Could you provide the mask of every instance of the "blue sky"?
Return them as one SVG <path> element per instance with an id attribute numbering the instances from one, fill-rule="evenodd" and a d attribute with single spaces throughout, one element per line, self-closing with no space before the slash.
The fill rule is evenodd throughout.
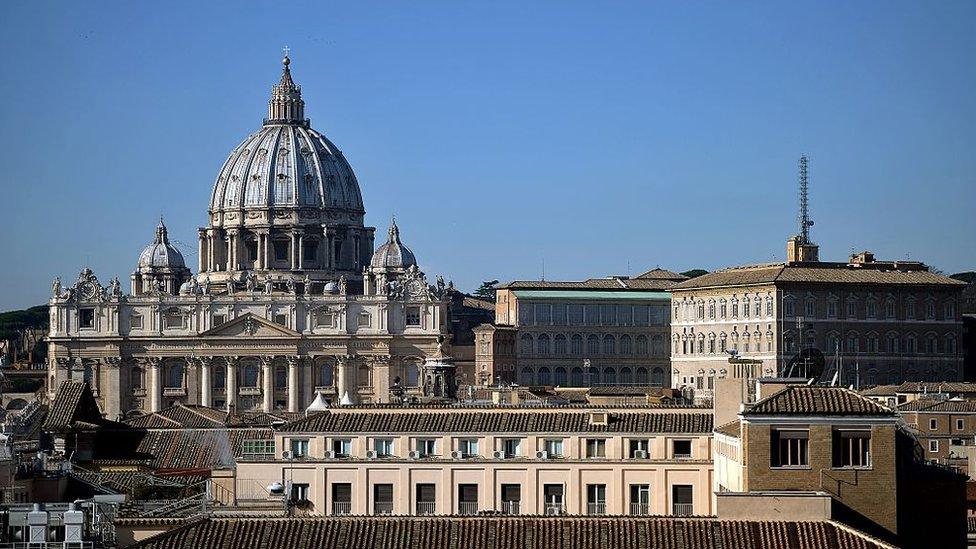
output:
<path id="1" fill-rule="evenodd" d="M 976 3 L 972 2 L 612 2 L 333 2 L 53 3 L 17 1 L 0 4 L 0 220 L 0 310 L 43 303 L 55 274 L 72 281 L 87 263 L 105 281 L 116 275 L 126 282 L 161 213 L 190 263 L 196 267 L 196 227 L 204 224 L 211 185 L 227 153 L 262 122 L 270 87 L 279 77 L 282 45 L 291 46 L 294 77 L 302 86 L 311 123 L 341 147 L 360 179 L 369 222 L 383 236 L 392 214 L 428 275 L 439 273 L 469 291 L 484 279 L 539 278 L 568 279 L 638 272 L 656 266 L 684 270 L 783 259 L 786 237 L 796 231 L 796 160 L 802 152 L 810 156 L 813 233 L 824 259 L 843 260 L 853 249 L 872 249 L 879 257 L 920 259 L 948 272 L 976 269 Z"/>

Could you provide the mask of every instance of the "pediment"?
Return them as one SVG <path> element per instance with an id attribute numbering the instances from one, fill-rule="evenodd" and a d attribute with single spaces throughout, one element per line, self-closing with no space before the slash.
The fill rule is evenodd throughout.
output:
<path id="1" fill-rule="evenodd" d="M 248 313 L 202 333 L 200 337 L 237 337 L 260 338 L 299 338 L 302 334 L 252 313 Z"/>

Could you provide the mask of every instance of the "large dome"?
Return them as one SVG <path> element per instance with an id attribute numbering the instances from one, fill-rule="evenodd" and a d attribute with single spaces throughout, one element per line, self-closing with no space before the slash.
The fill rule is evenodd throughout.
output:
<path id="1" fill-rule="evenodd" d="M 283 73 L 280 82 L 273 87 L 267 118 L 262 128 L 249 136 L 232 151 L 219 173 L 213 189 L 210 207 L 211 214 L 252 209 L 271 209 L 310 208 L 356 214 L 364 213 L 361 192 L 353 170 L 335 145 L 309 126 L 309 121 L 304 118 L 304 103 L 301 97 L 301 88 L 292 81 L 289 66 L 289 59 L 285 57 Z M 345 214 L 337 217 L 349 219 Z"/>

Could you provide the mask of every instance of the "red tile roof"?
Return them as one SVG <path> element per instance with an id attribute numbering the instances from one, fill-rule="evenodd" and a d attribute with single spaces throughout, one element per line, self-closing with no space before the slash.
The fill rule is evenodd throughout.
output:
<path id="1" fill-rule="evenodd" d="M 837 387 L 791 386 L 758 402 L 744 412 L 743 416 L 774 415 L 817 415 L 840 416 L 894 416 L 895 412 L 889 408 L 852 390 Z"/>

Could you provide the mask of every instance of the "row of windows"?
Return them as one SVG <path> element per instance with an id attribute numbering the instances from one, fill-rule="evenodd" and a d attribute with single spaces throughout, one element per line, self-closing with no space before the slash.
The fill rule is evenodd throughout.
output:
<path id="1" fill-rule="evenodd" d="M 865 299 L 863 309 L 855 298 L 849 298 L 842 303 L 835 296 L 822 301 L 811 295 L 806 296 L 802 301 L 802 309 L 798 305 L 799 299 L 788 295 L 784 299 L 784 314 L 788 317 L 796 316 L 798 311 L 802 310 L 804 317 L 813 318 L 840 318 L 840 312 L 844 311 L 844 318 L 851 319 L 863 319 L 910 320 L 921 319 L 920 315 L 923 311 L 925 320 L 936 320 L 937 306 L 934 299 L 927 299 L 920 309 L 915 298 L 910 298 L 904 301 L 903 306 L 899 311 L 895 298 L 886 298 L 879 308 L 879 301 L 872 297 Z M 942 320 L 952 320 L 956 318 L 955 303 L 950 301 L 943 304 L 942 309 Z"/>
<path id="2" fill-rule="evenodd" d="M 482 457 L 489 457 L 509 459 L 527 457 L 550 459 L 560 459 L 568 456 L 565 450 L 565 439 L 557 437 L 542 438 L 534 456 L 527 453 L 524 438 L 498 438 L 497 450 L 490 451 L 490 455 L 482 453 L 481 438 L 458 438 L 453 441 L 454 450 L 445 451 L 441 448 L 442 440 L 438 438 L 414 438 L 411 443 L 412 448 L 397 454 L 397 438 L 371 438 L 367 457 L 386 458 L 433 458 L 450 456 L 458 459 Z M 275 459 L 275 445 L 273 440 L 244 440 L 242 456 L 247 458 Z M 583 440 L 583 459 L 600 459 L 608 457 L 608 440 L 604 438 L 588 438 Z M 650 454 L 650 439 L 642 438 L 626 439 L 626 456 L 631 459 L 647 459 Z M 353 438 L 333 437 L 330 441 L 330 458 L 352 458 Z M 673 459 L 693 459 L 692 439 L 671 439 L 669 457 Z M 289 460 L 310 457 L 310 440 L 306 438 L 293 438 L 288 440 Z"/>
<path id="3" fill-rule="evenodd" d="M 601 336 L 594 334 L 587 335 L 584 341 L 584 335 L 576 334 L 568 337 L 564 334 L 557 334 L 553 336 L 546 334 L 541 334 L 535 337 L 528 333 L 523 333 L 519 339 L 519 354 L 524 356 L 533 355 L 547 356 L 552 355 L 560 356 L 569 355 L 584 356 L 584 349 L 587 356 L 639 355 L 666 356 L 665 341 L 663 335 L 655 335 L 650 338 L 645 335 L 632 336 L 627 334 L 616 336 L 608 334 Z"/>
<path id="4" fill-rule="evenodd" d="M 664 368 L 656 367 L 650 370 L 642 366 L 634 368 L 626 367 L 619 368 L 607 367 L 601 369 L 596 367 L 585 368 L 575 367 L 569 369 L 559 366 L 552 368 L 543 366 L 536 369 L 527 366 L 520 369 L 519 384 L 529 386 L 536 385 L 570 387 L 586 387 L 596 385 L 614 385 L 663 386 L 665 378 Z"/>
<path id="5" fill-rule="evenodd" d="M 725 333 L 718 334 L 710 333 L 707 338 L 704 333 L 699 333 L 696 338 L 694 334 L 681 336 L 675 335 L 675 354 L 689 355 L 698 354 L 723 354 L 730 350 L 734 350 L 741 354 L 755 352 L 772 352 L 774 348 L 774 339 L 772 331 L 767 331 L 764 338 L 762 332 L 756 331 L 750 336 L 750 332 L 744 332 L 741 336 L 735 331 L 729 339 Z M 680 344 L 678 344 L 677 338 L 680 338 Z"/>
<path id="6" fill-rule="evenodd" d="M 950 334 L 940 338 L 935 334 L 927 334 L 921 344 L 916 334 L 912 333 L 902 336 L 896 332 L 890 332 L 885 335 L 883 340 L 875 333 L 870 333 L 862 340 L 857 332 L 849 332 L 841 341 L 841 334 L 834 332 L 826 334 L 823 351 L 828 354 L 836 352 L 894 353 L 923 354 L 942 354 L 953 355 L 957 354 L 957 344 L 956 337 Z M 788 330 L 784 335 L 784 346 L 787 352 L 796 352 L 796 334 Z M 810 348 L 818 346 L 817 332 L 812 329 L 804 333 L 804 346 Z"/>
<path id="7" fill-rule="evenodd" d="M 556 304 L 519 302 L 518 319 L 520 326 L 547 325 L 562 326 L 665 326 L 668 322 L 666 305 L 625 305 L 603 304 L 561 303 Z"/>
<path id="8" fill-rule="evenodd" d="M 806 468 L 810 466 L 810 444 L 809 429 L 771 429 L 771 441 L 770 466 L 774 468 Z M 871 429 L 834 429 L 832 435 L 832 467 L 837 468 L 871 468 Z"/>
<path id="9" fill-rule="evenodd" d="M 461 483 L 456 485 L 456 510 L 438 509 L 437 485 L 432 483 L 418 483 L 413 486 L 413 514 L 422 516 L 440 514 L 475 515 L 483 511 L 492 511 L 507 515 L 531 514 L 558 515 L 566 514 L 566 486 L 562 484 L 547 483 L 542 485 L 541 510 L 522 509 L 522 485 L 514 483 L 501 483 L 496 491 L 499 496 L 499 508 L 494 510 L 480 509 L 479 484 Z M 372 483 L 372 493 L 365 499 L 372 502 L 372 515 L 387 515 L 395 513 L 411 513 L 411 510 L 397 510 L 394 498 L 394 485 L 390 483 Z M 334 482 L 330 484 L 331 505 L 330 514 L 334 516 L 346 516 L 352 514 L 353 498 L 353 484 L 346 482 Z M 600 483 L 586 483 L 585 487 L 586 501 L 581 513 L 589 515 L 604 515 L 608 512 L 607 485 Z M 628 484 L 629 506 L 626 514 L 638 516 L 651 515 L 651 488 L 649 484 Z M 692 515 L 694 511 L 693 485 L 672 484 L 671 489 L 671 514 L 678 516 Z M 290 503 L 309 502 L 310 486 L 306 483 L 292 483 L 289 497 Z"/>
<path id="10" fill-rule="evenodd" d="M 707 318 L 713 320 L 717 318 L 723 319 L 730 318 L 762 318 L 764 312 L 766 317 L 773 317 L 773 300 L 772 296 L 763 297 L 757 294 L 754 298 L 743 297 L 742 301 L 735 297 L 728 301 L 724 298 L 707 300 L 707 307 L 705 300 L 684 299 L 680 302 L 673 304 L 673 315 L 676 320 L 704 320 L 707 313 Z"/>

